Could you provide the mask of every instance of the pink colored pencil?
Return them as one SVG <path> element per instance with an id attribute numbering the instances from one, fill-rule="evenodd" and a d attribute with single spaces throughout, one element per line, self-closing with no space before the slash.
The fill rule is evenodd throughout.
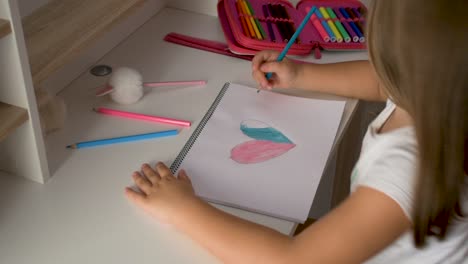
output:
<path id="1" fill-rule="evenodd" d="M 93 110 L 99 113 L 104 114 L 128 118 L 141 120 L 153 122 L 162 123 L 180 126 L 186 127 L 190 127 L 192 122 L 188 121 L 175 119 L 165 117 L 146 115 L 138 113 L 127 112 L 118 110 L 111 109 L 107 108 L 100 107 L 98 108 L 94 108 Z"/>
<path id="2" fill-rule="evenodd" d="M 190 81 L 177 81 L 157 82 L 146 82 L 142 84 L 145 87 L 154 87 L 169 86 L 173 86 L 194 85 L 204 85 L 208 82 L 205 80 L 192 80 Z M 111 85 L 107 84 L 105 85 L 97 88 L 101 89 L 97 92 L 96 91 L 96 96 L 102 96 L 108 94 L 112 92 L 114 88 Z"/>
<path id="3" fill-rule="evenodd" d="M 329 42 L 330 41 L 330 37 L 328 35 L 326 31 L 322 25 L 319 19 L 316 15 L 317 14 L 313 14 L 310 19 L 313 23 L 314 26 L 317 30 L 321 36 L 322 38 L 325 42 Z"/>
<path id="4" fill-rule="evenodd" d="M 205 85 L 207 81 L 203 80 L 195 80 L 193 81 L 177 81 L 159 82 L 147 82 L 143 83 L 144 86 L 149 87 L 171 86 L 184 85 Z"/>

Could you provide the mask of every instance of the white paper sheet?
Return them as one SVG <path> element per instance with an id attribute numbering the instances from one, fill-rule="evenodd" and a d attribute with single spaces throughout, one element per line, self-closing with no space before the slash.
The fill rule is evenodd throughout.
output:
<path id="1" fill-rule="evenodd" d="M 232 83 L 208 122 L 181 164 L 180 169 L 185 169 L 191 178 L 195 190 L 198 196 L 210 201 L 298 222 L 302 222 L 306 220 L 336 134 L 343 113 L 345 101 L 319 100 L 289 96 L 266 91 L 257 93 L 255 89 Z M 234 161 L 231 157 L 231 149 L 244 142 L 255 140 L 241 132 L 240 125 L 244 120 L 254 120 L 263 122 L 280 131 L 297 146 L 282 154 L 263 162 L 244 164 Z"/>

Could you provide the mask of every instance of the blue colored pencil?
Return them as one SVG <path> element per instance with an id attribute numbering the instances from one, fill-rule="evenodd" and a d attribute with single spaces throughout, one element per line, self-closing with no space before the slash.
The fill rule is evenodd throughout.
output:
<path id="1" fill-rule="evenodd" d="M 278 62 L 283 60 L 287 53 L 290 48 L 295 41 L 298 36 L 305 26 L 316 9 L 315 5 L 308 13 L 299 26 L 293 35 L 289 40 L 287 44 L 284 48 L 282 52 L 280 54 L 277 59 Z M 269 79 L 271 78 L 272 74 L 273 73 L 269 72 L 266 74 L 266 78 Z"/>
<path id="2" fill-rule="evenodd" d="M 172 136 L 179 134 L 177 129 L 172 130 L 162 131 L 150 133 L 142 134 L 127 136 L 113 138 L 103 139 L 88 141 L 77 143 L 67 146 L 67 148 L 75 149 L 93 147 L 105 145 L 122 143 L 143 140 L 158 138 Z"/>

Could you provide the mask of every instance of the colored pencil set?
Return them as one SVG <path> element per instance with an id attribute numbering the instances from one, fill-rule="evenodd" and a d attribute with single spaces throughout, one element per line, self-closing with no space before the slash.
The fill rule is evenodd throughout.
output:
<path id="1" fill-rule="evenodd" d="M 360 11 L 360 8 L 342 7 L 326 7 L 320 6 L 315 12 L 310 19 L 316 29 L 319 33 L 324 42 L 339 42 L 337 43 L 345 42 L 347 43 L 352 42 L 364 42 L 365 40 L 363 26 L 361 21 L 363 18 Z M 309 6 L 306 11 L 310 10 Z"/>
<path id="2" fill-rule="evenodd" d="M 279 42 L 288 42 L 296 30 L 294 25 L 294 21 L 291 18 L 287 9 L 284 5 L 280 4 L 272 4 L 271 3 L 262 5 L 262 9 L 264 10 L 264 15 L 269 18 L 273 17 L 275 19 L 272 21 L 269 19 L 266 20 L 267 25 L 276 25 L 278 31 L 281 38 Z M 276 42 L 276 39 L 273 28 L 272 30 L 269 30 L 269 36 L 271 41 Z M 300 38 L 296 38 L 296 43 L 300 43 Z"/>
<path id="3" fill-rule="evenodd" d="M 94 147 L 98 146 L 121 143 L 143 140 L 145 140 L 173 136 L 177 135 L 180 132 L 176 129 L 170 129 L 172 130 L 161 131 L 149 133 L 125 136 L 112 138 L 109 138 L 87 141 L 76 143 L 66 147 L 73 149 Z M 158 116 L 148 115 L 137 113 L 129 112 L 106 108 L 101 107 L 93 109 L 97 113 L 119 117 L 152 122 L 167 124 L 185 127 L 190 127 L 192 122 L 183 120 L 176 119 Z"/>
<path id="4" fill-rule="evenodd" d="M 335 1 L 319 0 L 301 0 L 294 4 L 285 0 L 218 0 L 218 15 L 229 49 L 236 54 L 254 55 L 261 50 L 282 50 L 290 41 L 304 19 L 308 15 L 310 10 L 313 10 L 312 15 L 307 19 L 303 29 L 294 40 L 287 54 L 292 55 L 308 55 L 313 54 L 318 60 L 321 56 L 320 50 L 366 50 L 365 31 L 365 15 L 367 11 L 366 7 L 358 0 Z"/>
<path id="5" fill-rule="evenodd" d="M 252 38 L 261 40 L 266 39 L 266 33 L 263 28 L 261 24 L 257 18 L 255 18 L 255 13 L 252 6 L 248 0 L 236 0 L 236 4 L 237 12 L 242 15 L 240 17 L 241 24 L 245 34 Z"/>
<path id="6" fill-rule="evenodd" d="M 265 31 L 251 4 L 248 0 L 236 0 L 236 7 L 244 34 L 252 39 L 263 40 L 269 39 L 272 42 L 287 43 L 292 36 L 296 29 L 287 9 L 283 4 L 275 3 L 262 4 L 263 18 L 260 20 L 265 21 L 267 27 L 267 31 Z M 310 20 L 324 42 L 347 42 L 364 42 L 365 40 L 362 22 L 363 17 L 360 12 L 361 8 L 351 7 L 327 7 L 319 6 Z M 274 26 L 276 28 L 279 35 L 275 35 Z M 302 43 L 298 37 L 295 43 Z M 308 12 L 312 7 L 308 7 L 304 9 Z"/>
<path id="7" fill-rule="evenodd" d="M 279 41 L 280 42 L 288 42 L 294 33 L 295 31 L 294 23 L 291 19 L 287 10 L 284 5 L 278 4 L 266 4 L 262 5 L 262 10 L 264 17 L 273 17 L 278 19 L 274 21 L 266 20 L 268 34 L 267 34 L 258 18 L 255 16 L 255 12 L 251 4 L 248 0 L 236 0 L 236 7 L 237 11 L 240 15 L 239 17 L 244 34 L 253 39 L 264 40 L 268 39 L 273 42 Z M 274 27 L 275 25 L 279 34 L 278 39 L 275 35 Z M 300 42 L 298 39 L 296 42 Z"/>

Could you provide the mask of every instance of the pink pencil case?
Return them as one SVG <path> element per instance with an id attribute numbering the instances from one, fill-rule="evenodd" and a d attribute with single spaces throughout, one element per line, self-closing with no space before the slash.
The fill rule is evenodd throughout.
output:
<path id="1" fill-rule="evenodd" d="M 363 31 L 359 36 L 358 31 L 362 31 L 364 27 L 367 10 L 365 6 L 358 0 L 301 0 L 295 7 L 290 2 L 282 0 L 271 1 L 267 0 L 248 0 L 249 4 L 253 11 L 254 15 L 248 14 L 241 9 L 240 13 L 238 0 L 220 0 L 217 7 L 218 15 L 229 49 L 233 52 L 239 54 L 252 55 L 261 50 L 275 50 L 282 51 L 288 40 L 283 40 L 281 36 L 280 27 L 281 22 L 291 24 L 295 30 L 301 23 L 310 8 L 314 6 L 318 9 L 319 7 L 330 8 L 335 11 L 335 18 L 330 17 L 326 18 L 320 13 L 312 17 L 322 25 L 322 35 L 317 28 L 317 24 L 310 19 L 298 37 L 298 41 L 292 45 L 288 52 L 291 55 L 308 55 L 313 52 L 316 58 L 321 58 L 320 50 L 361 50 L 366 49 L 366 44 Z M 329 21 L 340 32 L 337 24 L 337 20 L 352 39 L 348 42 L 326 41 L 323 34 L 325 28 L 324 24 L 328 24 L 329 33 L 333 33 Z M 245 22 L 251 17 L 256 19 L 267 36 L 262 39 L 251 36 Z M 289 18 L 268 12 L 268 16 L 265 16 L 265 5 L 272 5 L 276 6 L 280 5 L 283 10 L 285 9 Z M 270 34 L 272 28 L 274 39 L 276 40 L 272 40 Z M 350 12 L 340 12 L 340 7 Z M 337 36 L 334 34 L 327 34 L 330 36 Z M 351 37 L 354 32 L 354 39 Z"/>

